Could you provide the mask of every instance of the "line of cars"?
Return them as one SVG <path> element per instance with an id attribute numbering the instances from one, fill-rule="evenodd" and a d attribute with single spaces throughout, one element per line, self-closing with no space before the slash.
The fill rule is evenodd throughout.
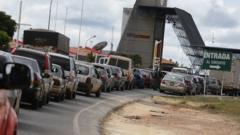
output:
<path id="1" fill-rule="evenodd" d="M 60 102 L 66 99 L 73 100 L 78 93 L 85 93 L 87 97 L 94 93 L 96 97 L 100 97 L 102 92 L 110 92 L 114 90 L 130 90 L 136 87 L 142 88 L 137 82 L 135 70 L 132 70 L 132 63 L 131 59 L 119 56 L 108 56 L 102 57 L 95 63 L 90 63 L 76 60 L 72 57 L 66 55 L 48 51 L 41 48 L 39 49 L 28 47 L 15 48 L 11 53 L 5 52 L 0 52 L 0 126 L 0 135 L 12 135 L 17 133 L 17 116 L 19 112 L 20 103 L 29 106 L 33 109 L 36 110 L 47 104 L 51 101 Z M 148 75 L 141 75 L 140 79 L 142 79 Z M 18 67 L 14 70 L 9 67 Z M 9 72 L 13 70 L 15 72 Z M 146 85 L 150 85 L 147 82 Z"/>
<path id="2" fill-rule="evenodd" d="M 211 77 L 207 77 L 205 78 L 201 76 L 192 74 L 186 69 L 184 68 L 173 68 L 171 72 L 167 72 L 163 71 L 165 75 L 161 81 L 161 86 L 160 91 L 162 92 L 166 92 L 175 93 L 183 95 L 195 95 L 204 94 L 204 82 L 206 78 L 206 92 L 207 94 L 211 94 L 220 95 L 221 86 L 221 82 L 220 81 L 216 79 Z"/>

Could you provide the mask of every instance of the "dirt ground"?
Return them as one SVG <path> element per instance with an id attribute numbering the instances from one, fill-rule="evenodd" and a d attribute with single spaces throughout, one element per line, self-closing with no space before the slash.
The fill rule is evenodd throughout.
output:
<path id="1" fill-rule="evenodd" d="M 150 102 L 140 102 L 131 104 L 124 107 L 108 116 L 103 124 L 103 131 L 102 129 L 104 135 L 240 135 L 240 124 L 228 118 L 218 114 L 209 113 L 208 111 L 203 111 L 189 108 L 170 105 L 164 104 L 155 104 Z"/>

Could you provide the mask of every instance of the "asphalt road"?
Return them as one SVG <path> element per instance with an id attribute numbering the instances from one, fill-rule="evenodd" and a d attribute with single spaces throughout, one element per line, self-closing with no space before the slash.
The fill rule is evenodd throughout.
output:
<path id="1" fill-rule="evenodd" d="M 117 106 L 125 103 L 130 101 L 144 98 L 148 97 L 152 95 L 159 95 L 160 93 L 156 91 L 145 89 L 146 90 L 141 90 L 123 91 L 125 92 L 117 91 L 109 93 L 102 93 L 101 98 L 97 98 L 93 96 L 89 97 L 82 95 L 77 96 L 75 100 L 66 100 L 63 102 L 57 103 L 53 102 L 36 111 L 29 109 L 26 105 L 23 109 L 21 108 L 19 116 L 19 121 L 18 134 L 21 135 L 97 135 L 99 125 L 99 121 L 108 111 Z"/>

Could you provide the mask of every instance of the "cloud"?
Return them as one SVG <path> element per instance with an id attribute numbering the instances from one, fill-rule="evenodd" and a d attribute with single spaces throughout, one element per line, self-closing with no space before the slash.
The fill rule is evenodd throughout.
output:
<path id="1" fill-rule="evenodd" d="M 234 17 L 231 13 L 229 13 L 227 8 L 226 7 L 225 8 L 223 3 L 220 3 L 216 1 L 212 1 L 212 5 L 210 9 L 208 10 L 207 14 L 203 17 L 202 21 L 205 26 L 210 27 L 227 28 L 234 28 L 238 26 L 238 19 Z"/>

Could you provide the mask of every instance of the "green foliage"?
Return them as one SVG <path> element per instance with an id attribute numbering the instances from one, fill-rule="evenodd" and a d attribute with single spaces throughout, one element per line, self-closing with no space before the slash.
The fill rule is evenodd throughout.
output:
<path id="1" fill-rule="evenodd" d="M 94 57 L 92 53 L 90 54 L 88 54 L 87 59 L 88 62 L 94 62 L 95 60 L 95 55 Z"/>
<path id="2" fill-rule="evenodd" d="M 9 47 L 8 43 L 9 43 L 11 39 L 6 32 L 0 30 L 0 50 L 5 50 L 5 51 L 9 49 Z"/>
<path id="3" fill-rule="evenodd" d="M 0 11 L 0 29 L 1 31 L 5 31 L 8 35 L 9 37 L 13 37 L 14 33 L 16 29 L 16 22 L 11 18 L 12 17 L 8 15 L 4 12 Z"/>

